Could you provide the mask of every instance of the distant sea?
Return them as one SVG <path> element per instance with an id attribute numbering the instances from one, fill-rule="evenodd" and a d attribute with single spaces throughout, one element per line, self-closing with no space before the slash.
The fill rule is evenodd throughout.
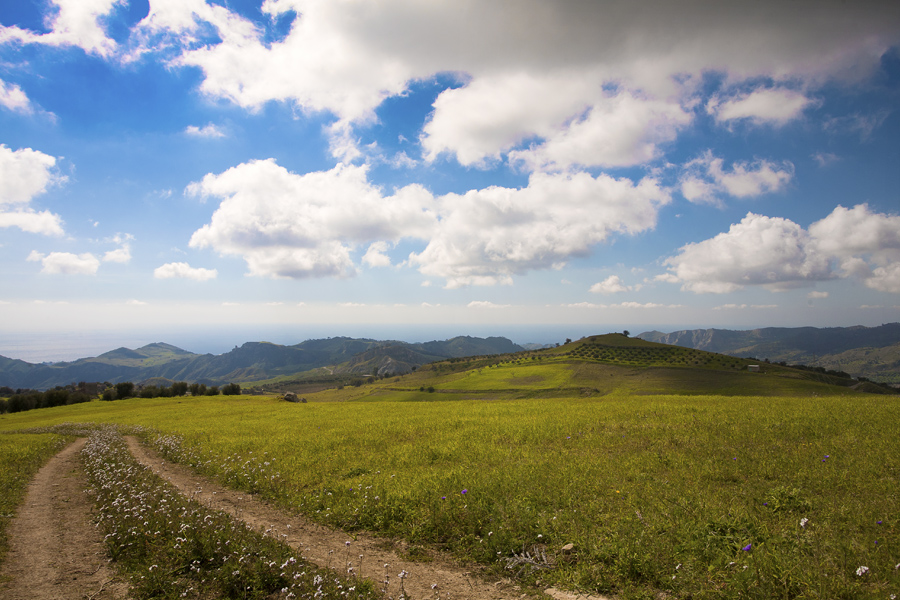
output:
<path id="1" fill-rule="evenodd" d="M 568 338 L 575 339 L 586 336 L 624 330 L 622 325 L 599 326 L 595 325 L 585 326 L 568 324 L 552 325 L 472 325 L 460 324 L 416 325 L 366 325 L 323 324 L 312 326 L 231 326 L 219 328 L 175 329 L 160 328 L 149 330 L 43 332 L 31 333 L 0 333 L 0 356 L 35 363 L 69 361 L 96 356 L 121 347 L 136 349 L 150 343 L 164 342 L 198 354 L 222 354 L 246 342 L 266 341 L 284 345 L 294 345 L 306 340 L 343 336 L 348 337 L 404 341 L 413 343 L 447 339 L 462 335 L 478 337 L 503 336 L 518 344 L 535 343 L 547 344 L 562 343 Z M 653 329 L 667 332 L 696 326 L 647 325 L 627 327 L 633 335 Z"/>

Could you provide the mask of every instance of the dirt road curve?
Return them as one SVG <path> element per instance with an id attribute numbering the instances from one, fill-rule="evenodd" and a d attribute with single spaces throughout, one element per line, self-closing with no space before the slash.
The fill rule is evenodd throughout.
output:
<path id="1" fill-rule="evenodd" d="M 355 572 L 374 581 L 380 586 L 386 571 L 390 579 L 388 594 L 396 598 L 399 591 L 398 574 L 403 570 L 409 573 L 404 584 L 405 591 L 413 598 L 420 599 L 446 598 L 478 600 L 509 600 L 526 596 L 517 587 L 505 582 L 487 583 L 473 578 L 470 573 L 440 556 L 428 563 L 410 562 L 402 559 L 390 549 L 384 540 L 357 535 L 353 538 L 346 533 L 329 529 L 275 508 L 248 494 L 229 490 L 197 475 L 188 469 L 160 458 L 132 437 L 126 437 L 129 448 L 137 460 L 174 485 L 182 492 L 215 509 L 223 511 L 243 520 L 259 531 L 267 531 L 280 538 L 285 534 L 288 545 L 302 552 L 304 558 L 318 565 L 345 572 L 347 563 L 351 562 Z"/>
<path id="2" fill-rule="evenodd" d="M 91 500 L 84 492 L 86 483 L 78 455 L 86 440 L 81 438 L 56 455 L 40 470 L 30 485 L 24 502 L 9 528 L 11 548 L 0 574 L 0 598 L 7 600 L 118 600 L 128 598 L 128 585 L 117 578 L 108 563 L 101 536 L 91 523 Z"/>

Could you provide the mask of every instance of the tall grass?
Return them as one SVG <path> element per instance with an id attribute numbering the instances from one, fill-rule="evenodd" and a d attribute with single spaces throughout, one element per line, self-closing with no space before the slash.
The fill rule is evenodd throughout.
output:
<path id="1" fill-rule="evenodd" d="M 619 594 L 625 598 L 651 597 L 660 592 L 690 598 L 884 598 L 900 593 L 900 460 L 894 444 L 900 435 L 900 406 L 895 399 L 865 395 L 822 398 L 610 395 L 599 398 L 488 402 L 291 404 L 260 398 L 129 401 L 46 410 L 47 418 L 103 420 L 150 427 L 168 435 L 161 444 L 172 455 L 232 484 L 254 490 L 320 521 L 350 529 L 367 529 L 439 547 L 528 582 Z M 29 425 L 28 416 L 0 419 L 0 428 Z"/>

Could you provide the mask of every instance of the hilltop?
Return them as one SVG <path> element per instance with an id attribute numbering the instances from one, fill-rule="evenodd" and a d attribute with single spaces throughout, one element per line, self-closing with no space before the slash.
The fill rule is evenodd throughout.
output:
<path id="1" fill-rule="evenodd" d="M 310 396 L 311 401 L 425 401 L 479 399 L 483 400 L 537 398 L 587 397 L 611 394 L 653 395 L 810 396 L 840 395 L 853 392 L 892 393 L 888 388 L 838 374 L 771 364 L 717 353 L 652 342 L 615 333 L 587 337 L 558 347 L 535 350 L 524 350 L 508 354 L 475 356 L 435 361 L 402 378 L 387 379 L 354 388 L 324 390 Z"/>
<path id="2" fill-rule="evenodd" d="M 636 336 L 645 340 L 743 357 L 754 357 L 764 360 L 821 367 L 832 370 L 844 371 L 855 377 L 864 377 L 888 383 L 900 383 L 900 323 L 890 323 L 875 327 L 816 328 L 812 327 L 788 328 L 765 328 L 742 331 L 722 329 L 705 329 L 685 330 L 668 333 L 653 331 L 642 333 Z"/>

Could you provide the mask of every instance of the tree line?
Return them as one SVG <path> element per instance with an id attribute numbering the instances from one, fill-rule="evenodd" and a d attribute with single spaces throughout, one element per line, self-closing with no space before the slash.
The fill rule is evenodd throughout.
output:
<path id="1" fill-rule="evenodd" d="M 80 383 L 66 386 L 58 386 L 50 390 L 42 391 L 27 389 L 13 389 L 5 386 L 0 388 L 0 414 L 20 412 L 36 409 L 68 405 L 87 402 L 99 397 L 100 400 L 109 401 L 131 398 L 144 398 L 194 396 L 241 395 L 241 386 L 236 383 L 230 383 L 220 387 L 200 383 L 174 382 L 171 386 L 149 385 L 137 385 L 132 382 L 108 383 Z"/>

